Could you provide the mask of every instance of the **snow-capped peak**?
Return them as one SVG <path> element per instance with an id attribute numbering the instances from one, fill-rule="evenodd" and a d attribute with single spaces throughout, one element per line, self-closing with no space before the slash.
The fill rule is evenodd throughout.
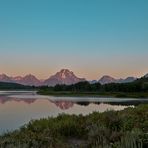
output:
<path id="1" fill-rule="evenodd" d="M 146 78 L 148 78 L 148 73 L 143 76 Z"/>
<path id="2" fill-rule="evenodd" d="M 22 79 L 22 77 L 20 76 L 15 76 L 17 77 L 12 77 L 13 80 L 18 81 Z"/>
<path id="3" fill-rule="evenodd" d="M 62 69 L 62 70 L 56 73 L 53 77 L 55 77 L 55 76 L 59 78 L 60 79 L 67 79 L 69 77 L 76 77 L 73 73 L 73 72 L 67 69 Z"/>
<path id="4" fill-rule="evenodd" d="M 61 72 L 61 78 L 65 79 L 66 77 L 67 70 L 66 69 L 62 69 L 64 70 L 61 70 L 60 74 Z"/>
<path id="5" fill-rule="evenodd" d="M 61 70 L 54 75 L 49 78 L 50 79 L 45 80 L 45 85 L 49 85 L 53 86 L 57 84 L 72 84 L 82 81 L 86 80 L 85 79 L 79 78 L 71 71 L 67 69 L 63 69 Z"/>

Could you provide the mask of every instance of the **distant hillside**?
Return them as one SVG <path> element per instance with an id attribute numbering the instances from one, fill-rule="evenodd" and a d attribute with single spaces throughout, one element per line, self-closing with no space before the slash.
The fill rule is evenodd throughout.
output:
<path id="1" fill-rule="evenodd" d="M 22 90 L 26 89 L 30 89 L 34 88 L 30 86 L 26 86 L 19 84 L 15 83 L 1 82 L 0 83 L 0 90 L 13 90 L 17 89 L 21 90 L 24 89 Z"/>
<path id="2" fill-rule="evenodd" d="M 100 79 L 98 82 L 101 84 L 115 83 L 117 82 L 117 79 L 114 78 L 110 76 L 106 75 L 105 75 L 101 78 Z"/>
<path id="3" fill-rule="evenodd" d="M 135 81 L 137 78 L 133 77 L 128 77 L 124 79 L 120 78 L 121 79 L 117 79 L 107 75 L 105 75 L 98 80 L 98 81 L 100 84 L 104 84 L 115 83 L 127 83 Z"/>
<path id="4" fill-rule="evenodd" d="M 148 73 L 143 76 L 146 78 L 148 78 Z"/>
<path id="5" fill-rule="evenodd" d="M 148 98 L 148 78 L 143 77 L 132 82 L 124 83 L 116 83 L 100 84 L 99 82 L 95 83 L 91 83 L 87 81 L 79 82 L 75 84 L 70 85 L 60 84 L 62 85 L 57 85 L 53 87 L 40 87 L 40 89 L 38 93 L 44 95 L 62 95 L 66 96 L 75 95 L 84 95 L 86 96 L 91 95 L 108 96 L 119 97 L 123 97 L 142 98 Z"/>

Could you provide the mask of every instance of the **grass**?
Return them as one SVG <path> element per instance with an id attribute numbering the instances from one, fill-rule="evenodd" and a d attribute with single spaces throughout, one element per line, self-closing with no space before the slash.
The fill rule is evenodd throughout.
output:
<path id="1" fill-rule="evenodd" d="M 13 147 L 14 148 L 26 148 L 30 147 L 35 148 L 91 148 L 126 148 L 126 147 L 130 148 L 134 147 L 135 148 L 142 148 L 148 146 L 148 105 L 141 105 L 134 108 L 127 108 L 121 111 L 108 111 L 101 113 L 95 112 L 89 115 L 85 116 L 79 115 L 80 116 L 72 115 L 68 115 L 62 114 L 55 118 L 50 117 L 45 119 L 35 120 L 30 121 L 27 125 L 25 125 L 18 130 L 0 136 L 0 147 L 5 148 Z"/>

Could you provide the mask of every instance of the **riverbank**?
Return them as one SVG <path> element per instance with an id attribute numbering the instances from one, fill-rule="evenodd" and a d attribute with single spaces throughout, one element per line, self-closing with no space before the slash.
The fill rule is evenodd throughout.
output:
<path id="1" fill-rule="evenodd" d="M 72 92 L 68 91 L 70 92 L 66 91 L 65 92 L 63 91 L 53 91 L 39 90 L 37 93 L 41 95 L 59 96 L 72 97 L 70 96 L 79 97 L 89 97 L 87 96 L 92 97 L 108 97 L 123 98 L 144 98 L 148 99 L 148 92 L 137 92 L 139 93 L 134 92 L 130 93 L 118 92 Z"/>
<path id="2" fill-rule="evenodd" d="M 141 78 L 134 81 L 135 82 L 127 83 L 112 83 L 101 85 L 103 84 L 97 83 L 91 84 L 87 81 L 79 82 L 75 84 L 67 85 L 64 84 L 52 86 L 48 86 L 40 87 L 39 90 L 39 94 L 45 95 L 62 96 L 89 96 L 108 97 L 127 98 L 148 98 L 148 78 Z"/>
<path id="3" fill-rule="evenodd" d="M 34 120 L 30 121 L 28 124 L 13 132 L 8 133 L 4 135 L 0 136 L 0 147 L 47 147 L 52 148 L 56 147 L 67 148 L 84 148 L 98 147 L 102 148 L 106 147 L 110 148 L 115 147 L 113 148 L 130 147 L 145 147 L 148 143 L 148 126 L 147 122 L 148 116 L 148 105 L 141 105 L 134 108 L 128 108 L 121 111 L 109 111 L 102 113 L 96 112 L 86 116 L 78 115 L 80 116 L 72 115 L 59 115 L 58 117 L 54 118 L 51 117 L 46 119 Z"/>

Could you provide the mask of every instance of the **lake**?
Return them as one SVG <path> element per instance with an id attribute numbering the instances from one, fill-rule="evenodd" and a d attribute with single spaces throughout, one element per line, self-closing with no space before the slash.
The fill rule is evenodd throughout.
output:
<path id="1" fill-rule="evenodd" d="M 103 112 L 109 110 L 122 110 L 125 108 L 130 106 L 133 107 L 136 105 L 143 103 L 148 103 L 148 99 L 121 98 L 101 97 L 59 97 L 47 96 L 37 95 L 35 91 L 0 91 L 0 134 L 17 129 L 27 123 L 32 119 L 36 119 L 45 118 L 49 116 L 51 117 L 51 116 L 55 117 L 59 114 L 63 113 L 70 114 L 77 114 L 75 115 L 81 114 L 86 115 L 91 113 L 95 111 Z"/>

